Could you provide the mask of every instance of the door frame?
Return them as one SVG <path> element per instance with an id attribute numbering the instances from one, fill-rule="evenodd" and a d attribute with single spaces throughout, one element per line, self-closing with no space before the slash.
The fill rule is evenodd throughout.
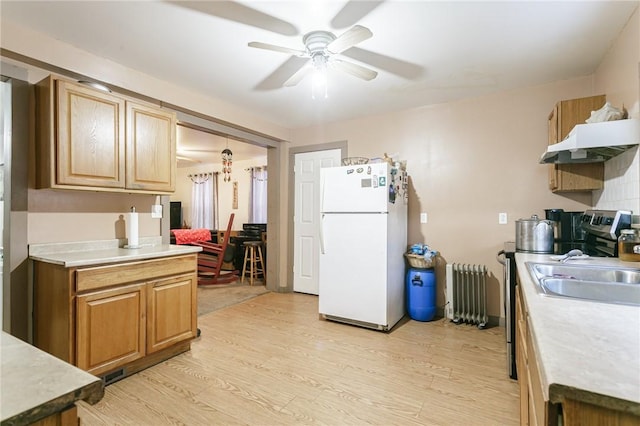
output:
<path id="1" fill-rule="evenodd" d="M 348 144 L 346 140 L 342 141 L 332 142 L 320 144 L 292 147 L 289 150 L 288 190 L 288 199 L 291 200 L 288 204 L 288 209 L 287 216 L 289 219 L 287 222 L 288 231 L 287 258 L 291 260 L 286 272 L 287 276 L 287 285 L 279 290 L 285 292 L 292 292 L 293 288 L 294 272 L 293 274 L 294 264 L 294 229 L 295 197 L 295 176 L 294 172 L 295 160 L 295 155 L 301 153 L 340 149 L 342 158 L 348 157 Z"/>

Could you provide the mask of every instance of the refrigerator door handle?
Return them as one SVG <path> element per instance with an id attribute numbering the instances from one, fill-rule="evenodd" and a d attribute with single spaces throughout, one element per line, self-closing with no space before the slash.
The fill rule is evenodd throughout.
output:
<path id="1" fill-rule="evenodd" d="M 324 213 L 321 213 L 320 223 L 319 232 L 320 248 L 321 254 L 325 254 L 324 233 Z"/>

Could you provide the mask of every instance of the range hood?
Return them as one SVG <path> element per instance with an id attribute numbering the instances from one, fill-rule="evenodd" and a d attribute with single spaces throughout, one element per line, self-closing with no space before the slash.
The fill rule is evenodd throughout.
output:
<path id="1" fill-rule="evenodd" d="M 624 119 L 618 120 L 576 125 L 566 138 L 562 141 L 548 146 L 547 150 L 540 159 L 540 164 L 551 163 L 561 164 L 568 163 L 586 163 L 603 162 L 615 156 L 640 143 L 640 119 Z"/>

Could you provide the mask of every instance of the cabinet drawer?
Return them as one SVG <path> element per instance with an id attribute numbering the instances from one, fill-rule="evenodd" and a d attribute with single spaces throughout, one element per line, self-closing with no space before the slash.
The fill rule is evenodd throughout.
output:
<path id="1" fill-rule="evenodd" d="M 140 281 L 145 281 L 166 276 L 195 272 L 197 263 L 195 254 L 182 256 L 166 258 L 147 260 L 129 263 L 78 269 L 76 272 L 76 291 L 79 292 Z"/>

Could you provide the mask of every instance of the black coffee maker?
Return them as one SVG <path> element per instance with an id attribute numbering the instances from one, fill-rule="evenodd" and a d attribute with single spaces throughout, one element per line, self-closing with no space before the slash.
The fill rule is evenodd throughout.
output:
<path id="1" fill-rule="evenodd" d="M 554 233 L 554 253 L 558 254 L 562 254 L 574 249 L 585 250 L 586 233 L 581 226 L 581 220 L 584 212 L 566 212 L 562 209 L 545 209 L 545 218 L 551 222 Z"/>

